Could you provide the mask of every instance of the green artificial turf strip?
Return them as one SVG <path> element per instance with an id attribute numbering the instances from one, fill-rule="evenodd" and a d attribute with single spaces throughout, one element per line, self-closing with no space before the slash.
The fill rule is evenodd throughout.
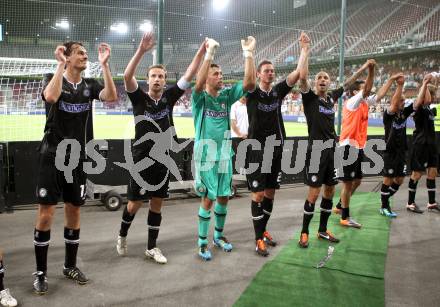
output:
<path id="1" fill-rule="evenodd" d="M 384 273 L 390 226 L 389 218 L 379 215 L 380 201 L 380 195 L 376 193 L 356 193 L 351 200 L 350 214 L 363 225 L 362 230 L 339 227 L 339 215 L 331 215 L 328 227 L 341 242 L 334 245 L 335 249 L 331 258 L 326 264 L 324 268 L 316 269 L 318 262 L 327 255 L 328 243 L 317 239 L 315 235 L 319 224 L 319 209 L 315 210 L 315 215 L 310 226 L 309 249 L 302 249 L 298 247 L 299 232 L 295 234 L 293 238 L 279 253 L 275 258 L 264 265 L 234 305 L 238 306 L 384 306 Z M 338 202 L 336 197 L 334 203 Z"/>

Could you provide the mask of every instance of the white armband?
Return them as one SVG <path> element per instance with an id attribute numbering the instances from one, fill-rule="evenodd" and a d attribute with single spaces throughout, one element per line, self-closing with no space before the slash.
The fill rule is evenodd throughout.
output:
<path id="1" fill-rule="evenodd" d="M 184 77 L 182 77 L 178 80 L 177 85 L 181 90 L 185 90 L 189 88 L 190 88 L 191 84 L 191 83 L 185 80 Z"/>

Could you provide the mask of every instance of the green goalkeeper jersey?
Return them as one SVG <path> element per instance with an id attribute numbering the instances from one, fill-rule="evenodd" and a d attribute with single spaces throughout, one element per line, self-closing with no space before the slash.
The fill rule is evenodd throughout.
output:
<path id="1" fill-rule="evenodd" d="M 205 91 L 198 93 L 193 90 L 191 99 L 192 103 L 192 110 L 195 130 L 194 153 L 194 160 L 199 161 L 211 161 L 230 160 L 233 153 L 231 146 L 230 135 L 230 112 L 232 104 L 238 100 L 244 95 L 243 90 L 242 82 L 235 83 L 231 88 L 224 89 L 220 91 L 218 97 L 213 97 Z"/>

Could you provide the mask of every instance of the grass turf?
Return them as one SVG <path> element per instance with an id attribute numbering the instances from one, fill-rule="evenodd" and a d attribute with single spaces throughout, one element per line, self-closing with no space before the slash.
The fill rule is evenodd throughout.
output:
<path id="1" fill-rule="evenodd" d="M 43 134 L 45 119 L 45 115 L 0 115 L 0 141 L 24 141 L 41 140 Z M 121 139 L 132 138 L 134 135 L 134 125 L 133 116 L 129 115 L 96 115 L 94 119 L 95 139 Z M 192 118 L 176 116 L 174 119 L 177 133 L 180 138 L 190 138 L 194 137 L 194 130 Z M 285 122 L 286 132 L 288 136 L 307 136 L 307 127 L 305 123 Z M 373 135 L 383 135 L 385 130 L 381 127 L 368 127 L 368 134 Z"/>
<path id="2" fill-rule="evenodd" d="M 329 228 L 342 241 L 334 245 L 335 249 L 332 257 L 326 264 L 324 268 L 316 269 L 317 263 L 326 255 L 329 244 L 318 241 L 315 235 L 319 224 L 319 211 L 317 210 L 310 226 L 309 249 L 302 249 L 298 247 L 299 233 L 286 245 L 274 259 L 264 265 L 241 296 L 235 303 L 234 307 L 252 306 L 384 306 L 384 277 L 385 263 L 389 236 L 390 222 L 386 217 L 379 215 L 380 197 L 377 193 L 356 193 L 351 200 L 350 213 L 363 225 L 362 230 L 343 228 L 339 224 L 339 216 L 331 215 L 329 222 Z"/>

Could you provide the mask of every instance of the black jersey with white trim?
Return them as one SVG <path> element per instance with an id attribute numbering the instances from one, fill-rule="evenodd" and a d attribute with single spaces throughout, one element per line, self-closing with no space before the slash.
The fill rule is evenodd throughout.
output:
<path id="1" fill-rule="evenodd" d="M 383 121 L 385 132 L 386 152 L 393 152 L 404 151 L 408 149 L 406 131 L 406 125 L 407 119 L 414 111 L 413 107 L 413 103 L 410 103 L 401 110 L 395 113 L 391 113 L 387 110 L 384 111 L 383 116 Z"/>
<path id="2" fill-rule="evenodd" d="M 304 111 L 307 123 L 309 139 L 309 141 L 318 140 L 326 141 L 330 139 L 336 140 L 336 134 L 334 126 L 335 122 L 335 112 L 334 105 L 343 94 L 344 90 L 342 86 L 328 93 L 326 99 L 323 99 L 314 93 L 312 89 L 305 93 L 301 92 Z"/>
<path id="3" fill-rule="evenodd" d="M 267 137 L 271 135 L 276 135 L 276 139 L 284 142 L 286 135 L 281 110 L 282 101 L 292 88 L 287 83 L 285 79 L 277 84 L 268 92 L 261 89 L 258 85 L 255 90 L 247 94 L 247 110 L 249 123 L 248 138 L 252 139 L 256 139 L 261 142 L 264 143 Z"/>
<path id="4" fill-rule="evenodd" d="M 57 102 L 52 104 L 46 102 L 44 95 L 44 91 L 54 74 L 47 74 L 43 82 L 43 87 L 41 95 L 46 107 L 46 122 L 44 130 L 45 134 L 41 147 L 50 152 L 55 152 L 58 145 L 63 139 L 75 139 L 81 144 L 82 154 L 84 154 L 85 144 L 90 141 L 93 137 L 92 106 L 93 100 L 100 99 L 99 96 L 104 87 L 96 80 L 91 78 L 82 78 L 79 83 L 71 83 L 64 76 L 63 78 L 61 94 Z"/>
<path id="5" fill-rule="evenodd" d="M 135 117 L 140 116 L 144 119 L 136 124 L 135 129 L 135 136 L 134 143 L 150 131 L 155 133 L 167 131 L 173 124 L 172 116 L 173 108 L 178 99 L 184 94 L 185 90 L 182 89 L 176 84 L 165 90 L 159 100 L 155 100 L 151 97 L 139 87 L 133 92 L 127 92 L 129 98 L 133 106 L 133 114 Z M 136 146 L 136 149 L 143 151 L 144 150 L 148 150 L 153 144 L 153 140 L 148 140 Z"/>
<path id="6" fill-rule="evenodd" d="M 427 105 L 423 106 L 420 106 L 414 114 L 413 116 L 415 124 L 415 129 L 413 132 L 413 144 L 418 145 L 435 145 L 436 141 L 434 121 L 437 114 L 436 108 L 431 108 L 431 105 Z"/>

